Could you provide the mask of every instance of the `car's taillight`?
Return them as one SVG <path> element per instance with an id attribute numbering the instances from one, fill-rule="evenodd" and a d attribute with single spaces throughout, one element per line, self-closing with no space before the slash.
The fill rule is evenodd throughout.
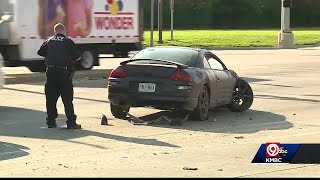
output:
<path id="1" fill-rule="evenodd" d="M 127 75 L 123 69 L 122 67 L 117 67 L 119 68 L 115 69 L 111 72 L 109 77 L 114 78 L 123 78 L 127 77 Z"/>
<path id="2" fill-rule="evenodd" d="M 179 81 L 190 82 L 192 81 L 192 79 L 188 73 L 186 71 L 182 70 L 177 70 L 174 74 L 170 76 L 170 79 L 175 81 Z"/>

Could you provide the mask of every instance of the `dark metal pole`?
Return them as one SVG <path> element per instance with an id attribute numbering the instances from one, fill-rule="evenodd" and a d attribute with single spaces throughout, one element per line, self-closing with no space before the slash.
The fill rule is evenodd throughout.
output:
<path id="1" fill-rule="evenodd" d="M 153 45 L 153 38 L 154 24 L 154 0 L 151 0 L 151 25 L 150 40 L 150 47 L 154 46 Z"/>
<path id="2" fill-rule="evenodd" d="M 171 8 L 170 6 L 171 10 L 171 41 L 173 41 L 173 35 L 174 21 L 174 16 L 173 18 L 174 12 L 174 0 L 171 0 Z"/>
<path id="3" fill-rule="evenodd" d="M 158 27 L 159 35 L 159 39 L 158 43 L 161 44 L 163 44 L 162 34 L 162 30 L 163 28 L 162 26 L 163 24 L 162 11 L 163 7 L 162 9 L 163 5 L 162 7 L 163 3 L 162 0 L 158 0 Z"/>

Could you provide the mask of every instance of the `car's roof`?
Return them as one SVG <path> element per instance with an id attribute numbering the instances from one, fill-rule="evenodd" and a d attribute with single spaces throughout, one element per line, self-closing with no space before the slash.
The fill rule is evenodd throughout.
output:
<path id="1" fill-rule="evenodd" d="M 154 48 L 155 49 L 165 48 L 180 49 L 185 49 L 197 51 L 199 52 L 204 50 L 206 49 L 195 48 L 189 47 L 175 46 L 156 46 L 154 47 L 147 47 L 146 49 Z"/>

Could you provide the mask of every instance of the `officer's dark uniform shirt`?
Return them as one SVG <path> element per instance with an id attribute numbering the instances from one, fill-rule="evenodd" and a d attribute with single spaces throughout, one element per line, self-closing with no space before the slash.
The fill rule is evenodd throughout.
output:
<path id="1" fill-rule="evenodd" d="M 38 52 L 38 55 L 44 57 L 47 65 L 51 65 L 64 66 L 72 68 L 73 64 L 73 61 L 81 57 L 79 53 L 76 49 L 75 44 L 73 41 L 62 34 L 56 34 L 45 41 L 42 45 Z"/>

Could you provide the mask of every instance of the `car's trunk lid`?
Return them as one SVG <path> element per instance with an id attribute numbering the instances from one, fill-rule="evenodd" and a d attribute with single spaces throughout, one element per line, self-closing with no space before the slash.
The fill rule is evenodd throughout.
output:
<path id="1" fill-rule="evenodd" d="M 128 77 L 138 77 L 157 78 L 168 78 L 178 70 L 177 66 L 171 65 L 151 64 L 153 65 L 139 65 L 135 64 L 133 65 L 127 65 L 123 66 L 123 70 L 124 70 Z"/>

